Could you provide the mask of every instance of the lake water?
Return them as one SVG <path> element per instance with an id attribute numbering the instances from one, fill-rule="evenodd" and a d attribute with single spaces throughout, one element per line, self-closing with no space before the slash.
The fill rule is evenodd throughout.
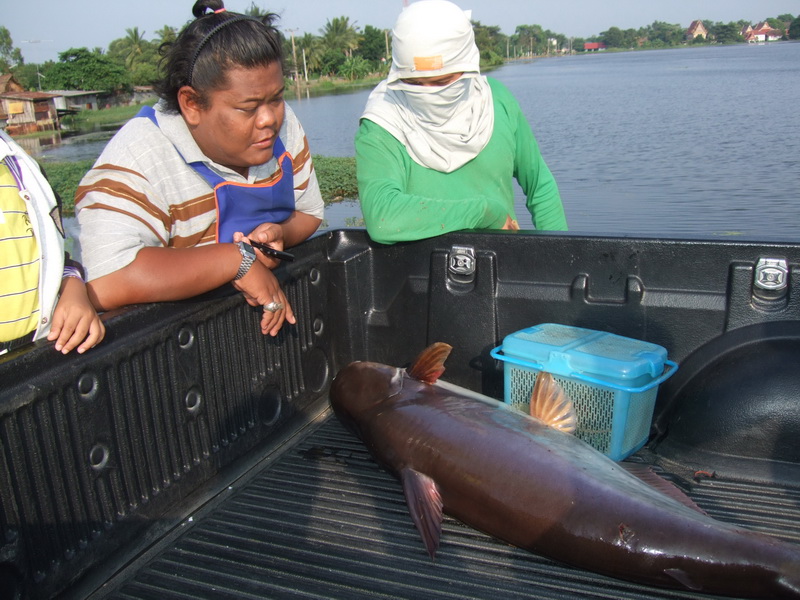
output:
<path id="1" fill-rule="evenodd" d="M 606 53 L 554 58 L 509 64 L 490 73 L 514 92 L 531 124 L 542 151 L 559 184 L 571 231 L 616 235 L 715 237 L 800 241 L 800 111 L 796 108 L 800 93 L 800 43 L 784 42 L 768 44 L 686 48 L 640 52 Z M 347 94 L 288 100 L 305 126 L 314 155 L 354 156 L 353 138 L 369 89 Z M 356 202 L 328 208 L 327 219 L 330 227 L 341 227 L 360 214 Z M 520 191 L 517 200 L 517 215 L 523 228 L 533 227 Z M 44 151 L 45 158 L 59 160 L 59 148 Z M 74 142 L 72 152 L 98 144 Z"/>

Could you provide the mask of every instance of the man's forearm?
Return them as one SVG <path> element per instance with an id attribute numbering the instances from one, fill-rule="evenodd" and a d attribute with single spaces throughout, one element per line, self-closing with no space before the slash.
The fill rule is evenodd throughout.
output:
<path id="1" fill-rule="evenodd" d="M 108 310 L 130 304 L 184 299 L 207 292 L 233 280 L 241 262 L 241 255 L 235 244 L 213 244 L 192 248 L 180 249 L 157 247 L 141 248 L 133 262 L 119 270 L 94 280 L 86 284 L 90 299 L 98 310 Z"/>

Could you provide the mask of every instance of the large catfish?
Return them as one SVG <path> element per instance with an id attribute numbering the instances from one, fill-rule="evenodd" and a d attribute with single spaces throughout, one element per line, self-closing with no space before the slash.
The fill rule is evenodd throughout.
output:
<path id="1" fill-rule="evenodd" d="M 679 489 L 652 473 L 636 475 L 567 432 L 575 425 L 571 403 L 551 377 L 543 373 L 538 376 L 531 403 L 539 418 L 522 414 L 493 399 L 438 382 L 451 347 L 440 343 L 425 349 L 408 370 L 377 363 L 355 362 L 340 370 L 331 387 L 331 404 L 339 420 L 363 441 L 375 459 L 400 478 L 411 515 L 432 558 L 438 546 L 444 512 L 475 528 L 518 547 L 584 569 L 643 584 L 740 597 L 765 598 L 800 598 L 800 547 L 712 519 L 699 510 Z"/>

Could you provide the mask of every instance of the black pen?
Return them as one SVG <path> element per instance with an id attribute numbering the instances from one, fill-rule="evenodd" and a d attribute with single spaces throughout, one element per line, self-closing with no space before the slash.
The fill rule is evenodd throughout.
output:
<path id="1" fill-rule="evenodd" d="M 295 257 L 293 254 L 275 249 L 263 243 L 250 240 L 250 245 L 258 249 L 266 255 L 289 262 L 293 261 Z"/>

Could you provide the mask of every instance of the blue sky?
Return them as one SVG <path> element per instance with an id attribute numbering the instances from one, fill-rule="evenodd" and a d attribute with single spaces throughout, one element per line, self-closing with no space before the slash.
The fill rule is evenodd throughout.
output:
<path id="1" fill-rule="evenodd" d="M 576 37 L 589 37 L 616 25 L 623 29 L 645 26 L 657 20 L 687 26 L 694 19 L 728 22 L 743 19 L 755 22 L 780 14 L 800 15 L 800 0 L 614 0 L 610 3 L 593 0 L 456 0 L 460 7 L 473 10 L 472 18 L 486 25 L 499 26 L 503 33 L 512 34 L 517 25 L 539 24 L 546 29 Z M 15 45 L 21 49 L 27 63 L 57 59 L 58 53 L 73 47 L 106 48 L 112 40 L 123 37 L 127 28 L 138 27 L 148 40 L 154 38 L 156 31 L 166 25 L 179 28 L 191 18 L 193 0 L 0 0 L 0 24 L 9 29 Z M 327 21 L 335 17 L 346 16 L 360 28 L 369 25 L 379 28 L 391 28 L 403 4 L 401 0 L 256 0 L 256 5 L 281 15 L 280 27 L 289 32 L 318 34 Z M 244 11 L 253 0 L 227 0 L 226 5 L 229 10 Z"/>

